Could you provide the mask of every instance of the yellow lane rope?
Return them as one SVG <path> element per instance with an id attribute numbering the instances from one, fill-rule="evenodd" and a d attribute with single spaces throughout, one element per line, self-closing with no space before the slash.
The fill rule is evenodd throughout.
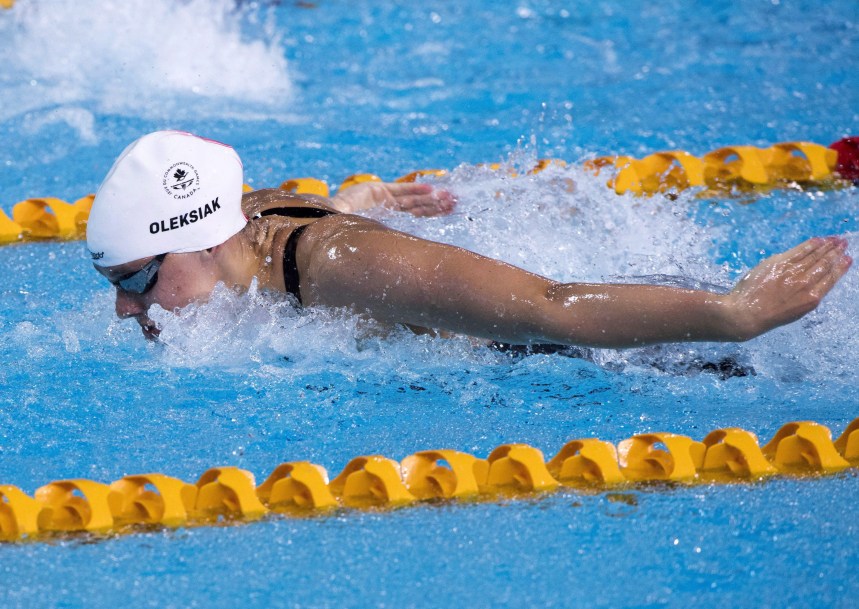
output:
<path id="1" fill-rule="evenodd" d="M 728 195 L 732 192 L 790 187 L 835 186 L 842 183 L 837 173 L 838 153 L 834 149 L 807 142 L 784 142 L 765 148 L 750 146 L 735 146 L 718 149 L 699 158 L 683 151 L 669 151 L 657 152 L 640 159 L 624 156 L 606 156 L 586 161 L 582 167 L 598 175 L 604 171 L 612 171 L 606 184 L 618 194 L 631 193 L 639 195 L 670 194 L 691 188 L 699 188 L 704 196 Z M 84 238 L 93 195 L 88 195 L 72 203 L 51 197 L 28 199 L 14 204 L 11 219 L 0 209 L 0 245 L 22 241 L 52 239 L 71 240 Z M 293 178 L 282 183 L 280 188 L 286 191 L 304 194 L 330 195 L 329 184 L 314 178 Z M 339 191 L 367 181 L 382 181 L 378 176 L 371 174 L 355 174 L 346 178 L 339 186 Z M 395 181 L 411 182 L 422 176 L 444 176 L 444 170 L 418 170 L 401 177 Z M 526 174 L 534 175 L 553 165 L 566 166 L 567 162 L 557 159 L 542 159 Z M 497 163 L 484 165 L 492 170 L 499 170 L 503 165 Z"/>
<path id="2" fill-rule="evenodd" d="M 539 449 L 525 444 L 501 444 L 484 459 L 451 449 L 419 451 L 399 462 L 379 455 L 354 457 L 332 481 L 323 466 L 301 461 L 280 463 L 258 487 L 251 472 L 232 466 L 214 467 L 203 473 L 194 485 L 159 473 L 128 475 L 109 484 L 83 479 L 53 481 L 37 489 L 32 497 L 13 485 L 0 485 L 0 541 L 36 540 L 76 531 L 103 534 L 131 533 L 143 527 L 180 527 L 256 520 L 274 512 L 303 517 L 341 508 L 380 508 L 399 507 L 430 500 L 474 501 L 531 496 L 565 487 L 599 489 L 659 480 L 686 484 L 760 480 L 775 475 L 828 474 L 859 466 L 859 418 L 852 421 L 834 443 L 829 428 L 811 421 L 786 423 L 763 448 L 753 433 L 739 428 L 717 429 L 699 441 L 674 433 L 644 433 L 614 444 L 594 438 L 571 440 L 547 463 Z"/>

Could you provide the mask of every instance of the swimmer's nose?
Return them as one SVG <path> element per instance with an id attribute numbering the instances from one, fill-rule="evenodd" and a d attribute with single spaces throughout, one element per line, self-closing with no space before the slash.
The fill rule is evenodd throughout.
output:
<path id="1" fill-rule="evenodd" d="M 117 287 L 116 296 L 115 308 L 117 316 L 123 319 L 139 316 L 146 312 L 146 308 L 140 296 L 132 294 Z"/>

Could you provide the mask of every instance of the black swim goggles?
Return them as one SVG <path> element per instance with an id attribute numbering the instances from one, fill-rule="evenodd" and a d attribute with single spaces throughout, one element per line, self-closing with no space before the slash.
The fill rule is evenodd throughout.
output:
<path id="1" fill-rule="evenodd" d="M 168 253 L 164 253 L 157 256 L 137 271 L 129 273 L 115 279 L 108 279 L 110 283 L 126 292 L 141 295 L 146 293 L 154 287 L 158 280 L 158 271 Z"/>

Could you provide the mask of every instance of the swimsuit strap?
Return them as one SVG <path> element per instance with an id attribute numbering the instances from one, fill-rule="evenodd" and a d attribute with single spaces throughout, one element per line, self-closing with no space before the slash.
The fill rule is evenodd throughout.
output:
<path id="1" fill-rule="evenodd" d="M 334 210 L 322 208 L 299 206 L 293 207 L 282 207 L 267 209 L 253 216 L 256 218 L 274 215 L 296 218 L 319 218 L 334 214 L 341 213 Z"/>
<path id="2" fill-rule="evenodd" d="M 300 292 L 300 280 L 297 263 L 296 254 L 299 238 L 310 223 L 306 223 L 294 229 L 287 239 L 283 252 L 283 277 L 286 292 L 293 295 L 298 300 L 299 304 L 303 304 Z M 268 209 L 255 215 L 256 218 L 273 215 L 297 218 L 320 218 L 339 213 L 333 210 L 323 208 L 295 206 Z"/>
<path id="3" fill-rule="evenodd" d="M 283 274 L 285 289 L 287 293 L 294 295 L 300 304 L 303 305 L 300 290 L 300 279 L 297 265 L 296 252 L 299 238 L 308 225 L 306 224 L 296 228 L 289 236 L 284 247 L 283 256 Z"/>

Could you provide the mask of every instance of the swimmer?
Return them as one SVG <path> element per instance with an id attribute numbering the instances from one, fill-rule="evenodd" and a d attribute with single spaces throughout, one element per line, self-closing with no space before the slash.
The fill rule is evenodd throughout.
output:
<path id="1" fill-rule="evenodd" d="M 243 173 L 240 159 L 231 147 L 182 132 L 164 131 L 146 135 L 129 146 L 118 158 L 96 194 L 88 224 L 87 244 L 95 269 L 116 287 L 116 314 L 137 320 L 147 338 L 157 338 L 158 329 L 147 313 L 152 304 L 171 311 L 206 300 L 219 282 L 235 290 L 247 290 L 255 278 L 261 289 L 292 295 L 301 306 L 343 307 L 383 322 L 456 333 L 509 345 L 544 344 L 620 348 L 667 342 L 712 341 L 745 341 L 812 312 L 853 263 L 840 237 L 812 238 L 786 252 L 765 259 L 725 294 L 657 285 L 561 283 L 455 246 L 420 239 L 351 212 L 382 205 L 423 216 L 450 213 L 455 203 L 452 196 L 429 185 L 366 183 L 349 188 L 330 199 L 263 189 L 242 195 Z"/>

